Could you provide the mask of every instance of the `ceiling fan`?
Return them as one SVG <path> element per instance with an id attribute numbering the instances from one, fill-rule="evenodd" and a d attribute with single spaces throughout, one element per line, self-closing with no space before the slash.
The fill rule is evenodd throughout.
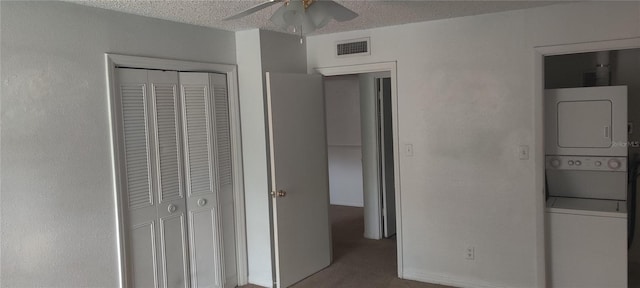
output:
<path id="1" fill-rule="evenodd" d="M 357 17 L 357 13 L 333 1 L 327 0 L 267 0 L 266 2 L 256 5 L 237 14 L 223 19 L 224 20 L 234 20 L 251 14 L 278 3 L 282 3 L 282 6 L 276 10 L 270 19 L 275 25 L 284 30 L 288 30 L 292 26 L 295 33 L 298 28 L 301 35 L 312 32 L 319 28 L 323 27 L 332 19 L 341 22 L 351 20 Z"/>

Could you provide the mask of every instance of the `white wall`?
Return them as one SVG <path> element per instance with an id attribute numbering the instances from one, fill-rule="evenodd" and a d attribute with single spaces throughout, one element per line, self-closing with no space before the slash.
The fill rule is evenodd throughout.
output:
<path id="1" fill-rule="evenodd" d="M 363 207 L 362 151 L 361 143 L 360 112 L 360 100 L 359 81 L 357 75 L 347 75 L 345 76 L 325 77 L 324 82 L 326 110 L 327 134 L 330 194 L 330 204 Z"/>
<path id="2" fill-rule="evenodd" d="M 266 116 L 265 72 L 306 73 L 306 44 L 299 44 L 299 38 L 295 36 L 271 31 L 248 30 L 236 33 L 241 114 L 243 145 L 243 159 L 245 183 L 245 191 L 248 261 L 249 283 L 270 287 L 274 283 L 272 264 L 271 206 L 268 155 Z"/>
<path id="3" fill-rule="evenodd" d="M 233 33 L 58 2 L 13 2 L 1 1 L 1 76 L 2 80 L 1 183 L 2 197 L 1 206 L 2 232 L 1 287 L 115 287 L 119 286 L 114 192 L 111 157 L 108 102 L 104 56 L 105 52 L 175 59 L 222 63 L 235 63 L 235 41 Z"/>
<path id="4" fill-rule="evenodd" d="M 397 61 L 399 137 L 400 145 L 413 144 L 414 156 L 400 156 L 400 172 L 403 260 L 404 278 L 472 287 L 543 287 L 544 283 L 538 242 L 540 219 L 536 201 L 539 197 L 535 180 L 535 148 L 529 161 L 518 160 L 518 145 L 535 145 L 534 114 L 535 97 L 534 46 L 587 42 L 640 36 L 640 2 L 589 2 L 558 5 L 532 9 L 309 37 L 307 56 L 309 69 L 354 64 Z M 371 56 L 336 58 L 333 49 L 336 41 L 371 36 Z M 475 246 L 475 261 L 465 260 L 465 248 L 470 245 Z"/>
<path id="5" fill-rule="evenodd" d="M 260 52 L 260 36 L 258 30 L 236 32 L 236 37 L 238 72 L 242 133 L 243 161 L 245 184 L 245 192 L 248 268 L 248 279 L 250 283 L 266 286 L 273 282 L 271 265 L 272 251 L 270 220 L 269 191 L 266 132 L 264 109 L 265 105 L 263 91 L 262 56 Z"/>
<path id="6" fill-rule="evenodd" d="M 375 73 L 364 73 L 359 75 L 360 97 L 362 152 L 363 187 L 364 201 L 364 237 L 370 239 L 382 239 L 382 203 L 380 171 L 380 163 L 378 147 L 379 136 L 377 95 L 375 78 L 380 76 L 373 75 Z"/>

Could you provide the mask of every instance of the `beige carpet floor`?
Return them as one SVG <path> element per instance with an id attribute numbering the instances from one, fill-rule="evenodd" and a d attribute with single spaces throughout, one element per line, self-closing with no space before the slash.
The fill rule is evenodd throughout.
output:
<path id="1" fill-rule="evenodd" d="M 331 265 L 323 270 L 299 282 L 291 287 L 298 288 L 306 288 L 327 287 L 336 288 L 340 287 L 349 288 L 365 287 L 371 288 L 443 288 L 447 286 L 424 283 L 397 278 L 396 239 L 371 240 L 363 238 L 364 228 L 363 208 L 332 205 L 330 209 L 332 224 L 333 252 L 333 261 Z M 248 288 L 260 287 L 253 285 L 241 286 Z"/>

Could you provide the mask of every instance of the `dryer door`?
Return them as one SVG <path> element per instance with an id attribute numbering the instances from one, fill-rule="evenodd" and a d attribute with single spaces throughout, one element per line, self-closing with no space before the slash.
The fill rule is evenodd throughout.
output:
<path id="1" fill-rule="evenodd" d="M 610 147 L 612 143 L 611 139 L 612 107 L 611 101 L 605 100 L 600 101 L 564 101 L 558 102 L 557 112 L 558 126 L 558 146 L 565 148 L 603 148 Z"/>
<path id="2" fill-rule="evenodd" d="M 592 87 L 553 89 L 545 90 L 545 138 L 545 155 L 615 156 L 622 157 L 627 156 L 627 86 L 604 86 L 602 87 Z"/>

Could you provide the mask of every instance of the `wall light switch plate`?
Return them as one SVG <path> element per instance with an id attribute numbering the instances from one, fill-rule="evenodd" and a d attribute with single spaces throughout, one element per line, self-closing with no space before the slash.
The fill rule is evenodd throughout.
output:
<path id="1" fill-rule="evenodd" d="M 521 160 L 528 160 L 529 158 L 529 146 L 527 145 L 520 145 L 518 152 L 520 161 Z"/>
<path id="2" fill-rule="evenodd" d="M 405 155 L 408 156 L 413 156 L 413 145 L 411 144 L 405 144 Z"/>

